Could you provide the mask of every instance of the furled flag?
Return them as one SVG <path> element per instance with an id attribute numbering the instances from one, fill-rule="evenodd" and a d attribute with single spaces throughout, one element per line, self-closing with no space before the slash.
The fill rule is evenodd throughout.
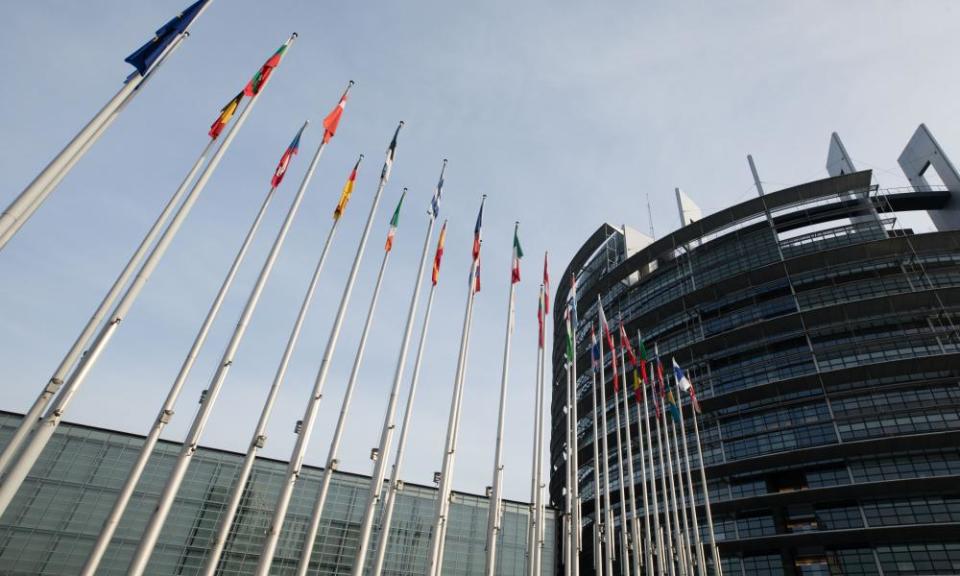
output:
<path id="1" fill-rule="evenodd" d="M 361 154 L 350 174 L 347 181 L 344 186 L 342 193 L 334 212 L 334 220 L 338 220 L 342 215 L 354 189 L 358 168 L 364 156 Z"/>
<path id="2" fill-rule="evenodd" d="M 444 184 L 444 174 L 447 161 L 448 160 L 444 159 L 439 179 L 435 191 L 431 200 L 431 213 L 433 218 L 437 218 L 439 214 L 440 203 Z"/>
<path id="3" fill-rule="evenodd" d="M 577 305 L 577 282 L 575 273 L 571 273 L 570 282 L 571 282 L 567 305 L 572 311 L 572 319 L 575 332 L 578 326 Z"/>
<path id="4" fill-rule="evenodd" d="M 390 226 L 386 240 L 385 247 L 385 251 L 387 252 L 391 251 L 397 227 L 398 227 L 401 207 L 408 188 L 404 188 L 400 198 L 390 221 Z"/>
<path id="5" fill-rule="evenodd" d="M 336 107 L 324 118 L 323 123 L 324 130 L 323 143 L 328 143 L 334 136 L 344 110 L 347 99 L 348 93 L 354 82 L 351 80 L 341 97 Z"/>
<path id="6" fill-rule="evenodd" d="M 244 94 L 251 97 L 259 93 L 268 80 L 273 71 L 280 63 L 290 41 L 288 39 L 262 66 L 248 83 L 244 89 Z"/>
<path id="7" fill-rule="evenodd" d="M 191 5 L 156 31 L 154 37 L 126 58 L 125 61 L 135 67 L 141 76 L 146 76 L 156 62 L 173 42 L 181 35 L 185 33 L 194 20 L 205 7 L 209 0 L 199 0 Z"/>
<path id="8" fill-rule="evenodd" d="M 538 347 L 542 350 L 545 344 L 545 310 L 544 306 L 545 298 L 545 291 L 543 286 L 541 286 L 538 301 Z"/>
<path id="9" fill-rule="evenodd" d="M 394 135 L 388 147 L 385 162 L 380 176 L 381 181 L 386 181 L 389 177 L 395 157 L 398 136 L 400 130 L 403 126 L 405 122 L 401 121 L 397 127 Z"/>
<path id="10" fill-rule="evenodd" d="M 511 272 L 511 283 L 516 283 L 520 281 L 520 261 L 523 256 L 523 251 L 518 236 L 518 223 L 515 226 L 515 232 L 513 242 L 513 250 Z"/>
<path id="11" fill-rule="evenodd" d="M 639 357 L 639 361 L 641 374 L 641 378 L 644 383 L 648 382 L 647 368 L 648 362 L 648 354 L 644 344 L 642 335 L 638 336 Z"/>
<path id="12" fill-rule="evenodd" d="M 571 366 L 575 359 L 574 331 L 571 307 L 568 306 L 565 310 L 564 315 L 564 322 L 566 330 L 566 349 L 565 353 L 566 361 Z"/>
<path id="13" fill-rule="evenodd" d="M 680 413 L 678 403 L 673 391 L 673 387 L 664 381 L 664 386 L 666 390 L 665 397 L 665 404 L 673 420 L 678 423 L 680 422 Z M 660 371 L 662 374 L 662 369 Z"/>
<path id="14" fill-rule="evenodd" d="M 292 157 L 298 153 L 301 135 L 303 131 L 307 126 L 309 122 L 305 122 L 296 135 L 282 156 L 271 180 L 271 186 L 275 188 L 282 182 Z"/>
<path id="15" fill-rule="evenodd" d="M 600 350 L 599 345 L 593 325 L 591 323 L 591 365 L 593 370 L 596 371 L 601 358 Z"/>
<path id="16" fill-rule="evenodd" d="M 475 292 L 479 292 L 481 287 L 480 282 L 480 260 L 481 244 L 482 218 L 485 199 L 485 195 L 482 200 L 476 223 L 472 251 L 473 264 L 472 268 L 473 272 L 473 276 L 470 280 L 472 286 Z"/>
<path id="17" fill-rule="evenodd" d="M 448 222 L 444 221 L 439 235 L 438 242 L 433 265 L 432 276 L 432 284 L 436 287 L 438 280 L 442 258 L 444 251 L 444 247 L 447 223 Z"/>
<path id="18" fill-rule="evenodd" d="M 683 370 L 678 364 L 675 359 L 672 358 L 673 369 L 678 388 L 683 391 L 687 392 L 690 396 L 692 406 L 697 413 L 701 412 L 700 406 L 696 396 L 695 389 Z"/>
<path id="19" fill-rule="evenodd" d="M 548 253 L 545 251 L 544 258 L 543 280 L 544 290 L 544 313 L 549 315 L 550 309 L 550 284 L 548 268 Z"/>
<path id="20" fill-rule="evenodd" d="M 635 397 L 638 402 L 642 402 L 642 393 L 641 382 L 638 373 L 638 360 L 631 345 L 624 326 L 621 320 L 620 325 L 620 335 L 621 347 L 626 353 L 632 367 L 633 387 Z"/>
<path id="21" fill-rule="evenodd" d="M 212 139 L 216 139 L 235 113 L 244 96 L 244 92 L 240 92 L 229 102 L 222 108 L 220 114 L 211 126 L 208 134 Z"/>
<path id="22" fill-rule="evenodd" d="M 617 363 L 616 359 L 614 341 L 601 303 L 598 300 L 600 322 L 603 335 L 607 342 L 607 345 L 611 352 L 612 357 L 611 362 L 613 374 L 613 385 L 615 393 L 619 393 L 619 379 Z"/>

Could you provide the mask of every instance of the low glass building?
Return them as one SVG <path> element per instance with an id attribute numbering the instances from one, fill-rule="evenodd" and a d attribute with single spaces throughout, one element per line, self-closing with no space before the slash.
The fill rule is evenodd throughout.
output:
<path id="1" fill-rule="evenodd" d="M 600 227 L 570 261 L 554 301 L 562 304 L 568 297 L 568 277 L 576 273 L 579 323 L 577 391 L 579 488 L 582 499 L 584 548 L 580 574 L 592 574 L 593 517 L 595 510 L 591 369 L 588 348 L 590 325 L 596 326 L 598 295 L 612 323 L 621 317 L 632 339 L 640 331 L 649 350 L 656 343 L 667 366 L 673 357 L 687 370 L 704 409 L 699 421 L 709 489 L 724 575 L 911 575 L 960 574 L 960 236 L 960 227 L 941 224 L 958 206 L 957 190 L 927 186 L 889 191 L 877 189 L 869 171 L 847 173 L 766 194 L 706 216 L 687 219 L 682 227 L 656 241 L 628 228 Z M 554 320 L 551 501 L 563 507 L 565 431 L 564 309 L 557 305 Z M 901 214 L 911 211 L 928 211 L 939 229 L 918 234 L 897 224 Z M 616 446 L 609 368 L 606 385 L 609 446 Z M 630 396 L 636 475 L 643 465 L 635 431 L 640 411 Z M 695 473 L 701 533 L 706 533 L 699 479 Z M 687 405 L 686 441 L 693 455 L 696 449 Z M 610 453 L 611 477 L 618 478 L 617 459 Z"/>
<path id="2" fill-rule="evenodd" d="M 66 423 L 58 431 L 0 521 L 0 573 L 4 576 L 71 576 L 78 574 L 144 440 L 141 436 Z M 146 572 L 152 575 L 191 575 L 200 573 L 243 455 L 202 447 L 194 458 Z M 369 477 L 338 472 L 334 477 L 315 546 L 311 574 L 350 575 L 358 541 L 360 523 L 369 488 Z M 256 567 L 265 532 L 286 468 L 285 462 L 261 458 L 257 461 L 226 547 L 219 575 L 251 574 Z M 405 484 L 396 505 L 385 569 L 387 575 L 422 575 L 427 564 L 436 493 L 433 487 Z M 123 575 L 180 448 L 175 442 L 159 443 L 97 574 Z M 454 493 L 443 568 L 443 575 L 482 575 L 489 500 L 482 496 Z M 286 519 L 271 574 L 294 574 L 307 523 L 320 482 L 322 469 L 305 466 Z M 526 540 L 529 504 L 504 500 L 503 528 L 498 553 L 498 575 L 526 575 Z M 554 513 L 547 510 L 542 574 L 555 574 Z M 9 440 L 21 416 L 0 411 L 0 448 Z"/>

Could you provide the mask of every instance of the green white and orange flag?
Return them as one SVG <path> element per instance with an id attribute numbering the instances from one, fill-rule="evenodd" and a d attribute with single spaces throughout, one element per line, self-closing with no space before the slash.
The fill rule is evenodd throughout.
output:
<path id="1" fill-rule="evenodd" d="M 512 283 L 516 283 L 520 281 L 520 261 L 523 256 L 523 251 L 518 236 L 518 222 L 515 226 L 515 232 L 513 240 L 513 253 L 512 257 L 511 280 Z"/>
<path id="2" fill-rule="evenodd" d="M 339 220 L 352 194 L 355 184 L 358 169 L 363 158 L 362 153 L 353 168 L 343 189 L 341 196 L 335 209 L 333 216 L 334 220 Z"/>
<path id="3" fill-rule="evenodd" d="M 386 240 L 385 247 L 385 252 L 390 252 L 392 248 L 395 235 L 399 222 L 400 212 L 404 198 L 407 192 L 407 188 L 404 188 L 400 198 L 390 221 L 390 226 Z"/>
<path id="4" fill-rule="evenodd" d="M 221 113 L 211 126 L 208 134 L 212 139 L 216 139 L 235 113 L 244 96 L 244 92 L 240 92 L 229 102 L 221 109 Z"/>
<path id="5" fill-rule="evenodd" d="M 280 63 L 285 52 L 289 46 L 290 40 L 288 39 L 262 66 L 248 83 L 244 89 L 244 95 L 252 97 L 259 93 L 268 80 L 273 71 Z"/>
<path id="6" fill-rule="evenodd" d="M 443 224 L 440 232 L 436 251 L 432 271 L 432 283 L 435 287 L 437 285 L 444 248 L 447 224 L 446 219 Z"/>

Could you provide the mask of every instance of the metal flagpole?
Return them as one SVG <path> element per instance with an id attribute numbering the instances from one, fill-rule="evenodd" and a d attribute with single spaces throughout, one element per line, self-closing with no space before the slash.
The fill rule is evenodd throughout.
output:
<path id="1" fill-rule="evenodd" d="M 572 414 L 571 428 L 572 478 L 571 486 L 572 490 L 571 496 L 573 508 L 571 517 L 573 532 L 571 557 L 572 561 L 572 576 L 579 576 L 579 556 L 581 549 L 581 523 L 579 485 L 579 460 L 578 435 L 579 421 L 577 403 L 577 391 L 578 375 L 576 357 L 577 359 L 577 341 L 576 280 L 575 275 L 571 274 L 572 299 L 570 303 L 570 326 L 572 357 L 570 361 L 571 373 L 570 403 Z"/>
<path id="2" fill-rule="evenodd" d="M 362 576 L 366 561 L 377 507 L 382 495 L 384 478 L 395 426 L 395 413 L 420 296 L 420 287 L 425 269 L 443 190 L 445 167 L 448 162 L 444 160 L 428 214 L 428 222 L 414 287 L 409 305 L 405 329 L 397 359 L 388 405 L 384 417 L 366 505 L 361 523 L 360 537 L 352 573 Z M 381 524 L 380 537 L 373 574 L 379 574 L 382 570 L 389 538 L 389 530 L 400 480 L 399 476 L 419 375 L 433 300 L 439 273 L 439 261 L 435 255 L 435 270 L 430 291 L 402 425 L 401 433 L 393 466 Z M 437 252 L 441 257 L 445 236 L 445 222 L 438 243 Z"/>
<path id="3" fill-rule="evenodd" d="M 391 245 L 388 241 L 378 272 L 365 321 L 345 391 L 336 425 L 325 464 L 319 492 L 314 504 L 304 538 L 303 549 L 298 566 L 297 571 L 300 576 L 306 576 L 308 569 L 313 547 L 328 494 L 334 471 L 338 468 L 338 454 L 353 395 L 363 358 L 366 344 L 372 324 L 387 264 L 391 253 Z M 404 187 L 395 214 L 398 214 L 407 190 Z"/>
<path id="4" fill-rule="evenodd" d="M 88 341 L 92 338 L 100 323 L 107 313 L 159 234 L 190 184 L 203 165 L 216 140 L 211 139 L 207 143 L 185 178 L 168 201 L 134 253 L 68 351 L 34 403 L 21 420 L 20 424 L 0 455 L 0 477 L 4 474 L 7 468 L 22 446 L 24 441 L 38 422 L 47 406 L 59 390 L 74 364 L 80 357 Z"/>
<path id="5" fill-rule="evenodd" d="M 427 576 L 441 576 L 443 549 L 452 484 L 452 477 L 459 427 L 460 412 L 465 374 L 474 301 L 478 286 L 480 238 L 480 218 L 478 218 L 475 234 L 474 256 L 471 265 L 467 300 L 466 304 L 452 398 L 446 438 L 432 534 L 431 539 L 431 554 L 426 573 Z M 484 195 L 481 204 L 480 213 L 481 217 L 486 196 Z"/>
<path id="6" fill-rule="evenodd" d="M 372 226 L 373 220 L 392 168 L 397 137 L 404 123 L 400 122 L 391 142 L 356 254 L 343 291 L 338 309 L 303 418 L 297 425 L 297 440 L 287 467 L 285 481 L 278 498 L 256 570 L 258 576 L 267 576 L 275 555 L 281 529 L 306 452 L 316 419 L 331 359 L 336 347 L 345 315 Z M 313 550 L 303 550 L 302 554 L 309 555 Z"/>
<path id="7" fill-rule="evenodd" d="M 537 514 L 539 520 L 537 541 L 535 549 L 535 563 L 537 576 L 542 573 L 542 555 L 545 537 L 545 516 L 546 484 L 543 480 L 543 458 L 544 448 L 543 429 L 546 393 L 545 347 L 539 359 L 539 379 L 538 388 L 540 392 L 540 411 L 538 415 L 538 428 L 540 432 L 540 441 L 537 462 L 538 460 Z M 544 290 L 545 299 L 549 297 L 549 292 Z M 544 322 L 546 322 L 547 313 L 545 308 Z M 547 329 L 544 325 L 544 334 Z"/>
<path id="8" fill-rule="evenodd" d="M 12 463 L 0 484 L 0 515 L 5 510 L 59 424 L 68 405 L 118 328 L 164 254 L 227 150 L 259 98 L 262 91 L 255 94 L 244 108 L 181 205 L 113 312 L 107 323 L 103 326 L 88 350 L 68 379 L 64 388 L 38 425 L 16 463 Z M 287 40 L 288 46 L 296 37 L 295 33 Z"/>
<path id="9" fill-rule="evenodd" d="M 575 473 L 572 464 L 572 408 L 571 404 L 572 374 L 569 358 L 566 363 L 566 387 L 565 391 L 566 399 L 565 413 L 566 417 L 565 424 L 566 428 L 565 449 L 565 472 L 566 476 L 564 494 L 564 510 L 563 523 L 564 537 L 563 542 L 564 564 L 564 576 L 572 576 L 573 552 L 573 520 L 572 515 L 573 503 L 572 496 Z M 569 318 L 566 319 L 567 329 L 569 339 Z"/>
<path id="10" fill-rule="evenodd" d="M 503 440 L 505 423 L 506 397 L 509 371 L 510 349 L 514 327 L 515 293 L 516 284 L 520 281 L 519 270 L 519 259 L 523 255 L 519 247 L 518 232 L 519 222 L 515 222 L 514 235 L 514 255 L 512 263 L 512 277 L 509 291 L 507 320 L 504 347 L 498 413 L 497 433 L 491 495 L 489 502 L 486 547 L 485 572 L 487 576 L 494 576 L 496 569 L 496 554 L 497 540 L 501 530 L 501 511 L 503 468 Z"/>
<path id="11" fill-rule="evenodd" d="M 698 420 L 696 413 L 693 416 L 694 428 L 697 446 L 700 474 L 701 486 L 704 498 L 704 505 L 708 522 L 708 530 L 714 563 L 717 576 L 722 576 L 722 566 L 720 560 L 719 552 L 717 548 L 708 487 L 705 471 L 699 431 Z"/>
<path id="12" fill-rule="evenodd" d="M 703 550 L 703 545 L 700 533 L 696 509 L 696 500 L 694 495 L 693 482 L 690 467 L 689 453 L 686 438 L 687 438 L 683 415 L 683 404 L 680 400 L 678 407 L 681 415 L 680 422 L 680 434 L 683 439 L 682 445 L 683 449 L 684 470 L 690 505 L 690 512 L 697 556 L 698 576 L 708 576 L 707 571 L 707 567 Z M 691 412 L 695 418 L 696 413 L 691 406 Z"/>
<path id="13" fill-rule="evenodd" d="M 632 552 L 633 572 L 636 576 L 640 576 L 640 561 L 641 543 L 636 504 L 636 482 L 633 464 L 631 421 L 629 407 L 625 360 L 622 349 L 620 356 L 621 370 L 621 378 L 623 393 L 622 398 L 624 415 L 627 451 L 627 467 L 629 479 L 629 498 L 631 519 L 630 526 L 632 537 Z"/>
<path id="14" fill-rule="evenodd" d="M 655 415 L 658 443 L 658 451 L 660 463 L 660 488 L 663 495 L 664 506 L 663 511 L 663 539 L 665 543 L 666 559 L 670 576 L 674 576 L 676 572 L 676 566 L 674 548 L 673 529 L 671 520 L 670 493 L 667 486 L 667 478 L 668 472 L 666 460 L 664 453 L 664 439 L 660 419 L 666 417 L 666 407 L 663 403 L 661 398 L 660 414 Z M 656 381 L 656 374 L 651 379 Z"/>
<path id="15" fill-rule="evenodd" d="M 436 289 L 436 284 L 432 284 L 428 295 L 425 313 L 409 390 L 396 454 L 393 463 L 388 491 L 384 501 L 384 508 L 375 563 L 371 576 L 378 576 L 382 574 L 389 542 L 389 533 L 397 496 L 402 487 L 399 476 L 403 460 L 404 450 L 412 416 L 413 404 L 425 347 L 426 337 Z M 366 558 L 358 555 L 354 566 Z M 372 520 L 370 528 L 372 531 Z"/>
<path id="16" fill-rule="evenodd" d="M 679 498 L 678 502 L 681 510 L 681 515 L 683 530 L 684 556 L 689 572 L 692 576 L 693 573 L 694 561 L 691 551 L 691 543 L 687 510 L 686 495 L 684 489 L 684 479 L 678 440 L 676 433 L 676 425 L 671 419 L 669 429 L 669 436 L 672 441 L 676 462 L 676 478 L 678 486 Z M 679 406 L 679 398 L 677 402 Z"/>
<path id="17" fill-rule="evenodd" d="M 621 523 L 620 536 L 622 553 L 621 558 L 621 572 L 628 576 L 631 574 L 629 545 L 627 541 L 628 529 L 628 523 L 626 501 L 623 449 L 621 430 L 620 403 L 620 393 L 617 389 L 619 385 L 614 386 L 615 424 L 615 429 L 617 449 L 618 474 L 620 498 L 620 513 Z M 611 363 L 617 362 L 617 354 L 615 349 L 611 349 Z"/>
<path id="18" fill-rule="evenodd" d="M 530 519 L 528 523 L 527 553 L 528 557 L 527 568 L 527 576 L 535 576 L 539 574 L 537 563 L 536 553 L 539 543 L 539 537 L 541 520 L 539 507 L 541 494 L 540 488 L 542 467 L 541 460 L 542 422 L 542 407 L 543 397 L 541 384 L 541 358 L 544 353 L 545 325 L 544 295 L 546 291 L 541 283 L 538 296 L 538 318 L 539 328 L 536 363 L 533 449 L 531 475 L 530 508 Z"/>
<path id="19" fill-rule="evenodd" d="M 152 427 L 140 449 L 137 459 L 120 492 L 108 517 L 104 522 L 99 535 L 82 571 L 83 576 L 93 576 L 97 569 L 106 551 L 158 441 L 162 431 L 173 415 L 175 405 L 183 386 L 208 335 L 211 327 L 233 282 L 237 272 L 260 225 L 277 187 L 271 185 L 243 241 L 179 371 L 173 383 Z"/>
<path id="20" fill-rule="evenodd" d="M 594 505 L 594 566 L 597 576 L 603 576 L 602 532 L 603 528 L 603 513 L 601 483 L 601 467 L 598 444 L 599 434 L 597 423 L 597 392 L 596 365 L 591 367 L 592 405 L 593 449 Z M 591 358 L 593 351 L 591 349 Z"/>
<path id="21" fill-rule="evenodd" d="M 643 395 L 642 402 L 638 400 L 637 404 L 638 416 L 638 442 L 639 446 L 642 483 L 642 491 L 644 514 L 644 538 L 646 551 L 645 558 L 646 571 L 649 576 L 653 576 L 655 570 L 653 557 L 656 535 L 651 531 L 660 529 L 658 523 L 652 528 L 651 519 L 650 496 L 648 487 L 647 464 L 643 457 L 646 453 L 651 464 L 651 479 L 653 478 L 652 463 L 652 445 L 650 441 L 648 421 L 646 394 L 647 383 L 644 378 L 640 383 L 640 390 Z M 640 360 L 643 369 L 641 374 L 646 375 L 646 360 L 645 355 Z M 639 346 L 643 350 L 642 336 L 638 330 L 637 337 Z M 656 504 L 653 508 L 654 521 L 656 519 Z M 656 487 L 655 480 L 652 488 L 655 493 Z M 638 375 L 634 374 L 635 380 Z"/>
<path id="22" fill-rule="evenodd" d="M 600 367 L 599 398 L 602 402 L 601 411 L 602 443 L 603 451 L 604 487 L 605 510 L 604 523 L 604 541 L 606 552 L 606 571 L 609 576 L 613 576 L 614 572 L 613 567 L 614 552 L 613 537 L 614 532 L 612 520 L 613 516 L 610 493 L 609 451 L 608 442 L 609 430 L 606 415 L 608 403 L 605 394 L 605 365 L 601 345 L 598 362 Z"/>
<path id="23" fill-rule="evenodd" d="M 653 533 L 652 537 L 657 549 L 657 570 L 661 575 L 666 573 L 666 558 L 659 517 L 659 507 L 656 478 L 656 472 L 653 454 L 653 447 L 650 420 L 651 414 L 648 407 L 647 396 L 647 389 L 654 393 L 653 384 L 655 377 L 651 372 L 649 380 L 642 383 L 643 395 L 643 416 L 642 421 L 643 429 L 641 433 L 645 435 L 647 460 L 645 467 L 649 467 L 650 490 L 652 503 L 652 508 L 647 508 L 646 513 L 648 524 L 651 514 L 653 518 Z M 642 345 L 642 334 L 638 332 L 638 344 Z M 651 539 L 648 528 L 648 547 Z M 646 487 L 646 472 L 644 482 Z"/>
<path id="24" fill-rule="evenodd" d="M 61 151 L 47 165 L 4 211 L 0 215 L 0 251 L 6 244 L 27 221 L 76 163 L 102 135 L 122 109 L 138 94 L 138 90 L 145 82 L 178 47 L 189 34 L 189 29 L 193 22 L 209 7 L 209 1 L 202 5 L 187 24 L 167 46 L 160 53 L 149 68 L 142 71 L 138 70 L 128 76 L 121 88 Z"/>

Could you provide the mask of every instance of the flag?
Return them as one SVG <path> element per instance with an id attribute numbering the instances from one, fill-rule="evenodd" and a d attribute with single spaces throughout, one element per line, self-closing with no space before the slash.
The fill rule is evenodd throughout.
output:
<path id="1" fill-rule="evenodd" d="M 697 413 L 701 412 L 700 406 L 696 396 L 695 389 L 683 370 L 678 364 L 674 358 L 671 358 L 677 386 L 681 390 L 687 392 L 690 396 L 692 406 Z"/>
<path id="2" fill-rule="evenodd" d="M 516 283 L 520 281 L 520 261 L 523 256 L 523 251 L 518 236 L 518 223 L 515 227 L 515 232 L 513 242 L 513 250 L 511 274 L 511 283 Z"/>
<path id="3" fill-rule="evenodd" d="M 388 252 L 392 249 L 393 241 L 399 222 L 400 211 L 407 189 L 404 188 L 400 198 L 390 221 L 390 226 L 386 240 L 385 247 L 385 251 Z"/>
<path id="4" fill-rule="evenodd" d="M 594 371 L 596 370 L 601 357 L 599 346 L 594 328 L 591 323 L 591 366 Z"/>
<path id="5" fill-rule="evenodd" d="M 538 334 L 538 346 L 541 351 L 544 347 L 545 339 L 545 309 L 544 305 L 545 301 L 545 292 L 543 286 L 541 288 L 538 300 L 538 323 L 539 327 Z"/>
<path id="6" fill-rule="evenodd" d="M 432 284 L 436 287 L 438 280 L 442 257 L 443 256 L 447 222 L 445 221 L 442 227 L 439 235 L 437 247 L 433 265 L 432 276 Z"/>
<path id="7" fill-rule="evenodd" d="M 568 306 L 564 313 L 564 322 L 566 330 L 566 348 L 565 355 L 567 363 L 572 365 L 575 358 L 574 329 L 573 331 L 571 310 Z"/>
<path id="8" fill-rule="evenodd" d="M 664 397 L 665 401 L 665 405 L 669 413 L 675 422 L 680 423 L 680 413 L 676 398 L 673 392 L 673 388 L 665 381 L 663 381 L 663 385 L 666 391 Z M 662 377 L 662 369 L 661 372 L 661 379 Z"/>
<path id="9" fill-rule="evenodd" d="M 256 96 L 266 83 L 273 71 L 280 63 L 289 43 L 289 39 L 267 60 L 248 83 L 244 89 L 244 94 L 251 97 Z"/>
<path id="10" fill-rule="evenodd" d="M 474 277 L 470 279 L 476 293 L 480 291 L 480 258 L 481 242 L 482 220 L 483 210 L 485 199 L 484 195 L 478 215 L 475 227 L 472 255 L 474 265 L 473 270 Z"/>
<path id="11" fill-rule="evenodd" d="M 607 345 L 611 352 L 611 362 L 613 374 L 613 385 L 615 393 L 619 393 L 619 379 L 614 342 L 610 329 L 601 304 L 598 301 L 599 314 L 603 335 L 607 342 Z"/>
<path id="12" fill-rule="evenodd" d="M 271 180 L 271 187 L 277 187 L 281 183 L 286 172 L 290 161 L 294 155 L 298 153 L 301 135 L 303 131 L 307 126 L 308 122 L 305 122 L 296 135 L 282 156 Z"/>
<path id="13" fill-rule="evenodd" d="M 334 212 L 334 220 L 338 220 L 342 215 L 353 191 L 358 170 L 360 163 L 363 159 L 363 155 L 361 155 L 353 168 L 344 187 L 340 198 Z"/>
<path id="14" fill-rule="evenodd" d="M 543 280 L 544 290 L 544 313 L 549 315 L 550 305 L 550 285 L 548 267 L 548 255 L 545 251 L 544 258 Z"/>
<path id="15" fill-rule="evenodd" d="M 620 327 L 620 336 L 621 346 L 626 353 L 632 367 L 636 370 L 638 367 L 638 361 L 631 345 L 624 326 L 621 320 Z"/>
<path id="16" fill-rule="evenodd" d="M 324 118 L 323 123 L 324 130 L 323 143 L 328 143 L 334 136 L 344 110 L 349 89 L 354 84 L 351 80 L 347 88 L 342 95 L 336 107 Z"/>
<path id="17" fill-rule="evenodd" d="M 395 157 L 398 136 L 400 130 L 404 123 L 401 121 L 396 129 L 395 133 L 388 147 L 385 162 L 381 174 L 381 181 L 386 181 L 389 177 Z"/>
<path id="18" fill-rule="evenodd" d="M 211 126 L 208 134 L 212 139 L 216 139 L 235 113 L 244 96 L 244 92 L 240 92 L 229 102 L 221 109 L 221 113 Z"/>
<path id="19" fill-rule="evenodd" d="M 434 218 L 438 217 L 440 204 L 444 183 L 444 174 L 447 161 L 444 159 L 441 172 L 435 191 L 431 200 L 431 213 Z"/>
<path id="20" fill-rule="evenodd" d="M 571 284 L 568 301 L 568 306 L 572 311 L 572 320 L 575 332 L 578 326 L 577 305 L 577 283 L 575 274 L 571 273 Z"/>
<path id="21" fill-rule="evenodd" d="M 156 31 L 153 38 L 127 57 L 124 61 L 134 66 L 141 76 L 146 76 L 157 60 L 172 43 L 189 28 L 193 21 L 205 7 L 209 0 L 199 0 L 191 5 Z"/>
<path id="22" fill-rule="evenodd" d="M 640 353 L 639 359 L 641 374 L 641 378 L 644 383 L 648 382 L 647 368 L 648 360 L 648 356 L 641 334 L 638 338 L 639 355 Z"/>

